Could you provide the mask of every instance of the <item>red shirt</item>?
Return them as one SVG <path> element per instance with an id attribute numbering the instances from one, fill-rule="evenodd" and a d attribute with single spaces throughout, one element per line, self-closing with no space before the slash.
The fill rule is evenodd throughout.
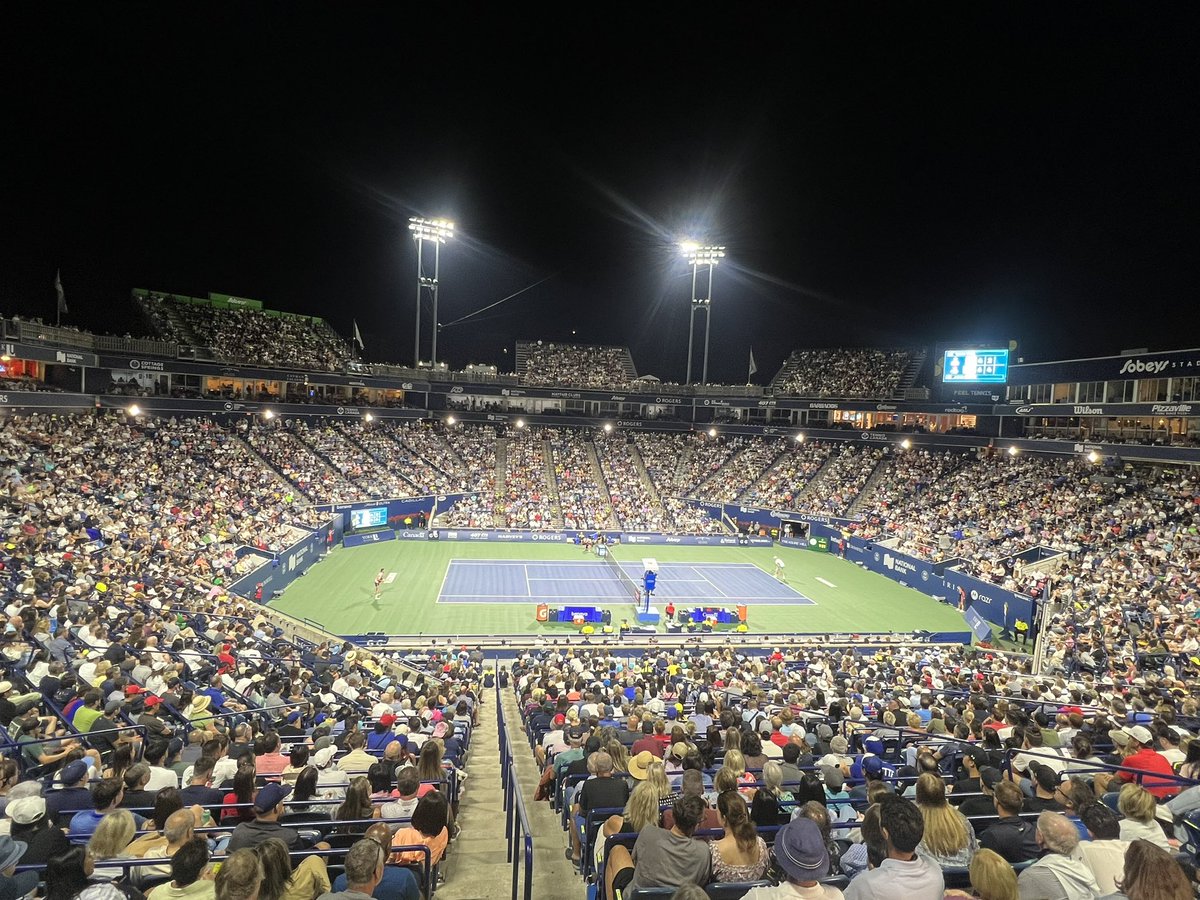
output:
<path id="1" fill-rule="evenodd" d="M 1161 754 L 1149 748 L 1141 748 L 1135 753 L 1122 760 L 1121 764 L 1126 767 L 1168 776 L 1174 776 L 1175 772 L 1169 761 Z M 1182 787 L 1175 782 L 1156 778 L 1144 777 L 1141 783 L 1143 787 L 1160 800 L 1178 793 Z M 1117 772 L 1117 777 L 1120 781 L 1127 782 L 1133 781 L 1136 776 L 1132 772 Z"/>
<path id="2" fill-rule="evenodd" d="M 653 736 L 645 736 L 634 743 L 631 748 L 631 755 L 636 755 L 643 751 L 649 751 L 655 756 L 661 760 L 664 756 L 664 745 Z"/>

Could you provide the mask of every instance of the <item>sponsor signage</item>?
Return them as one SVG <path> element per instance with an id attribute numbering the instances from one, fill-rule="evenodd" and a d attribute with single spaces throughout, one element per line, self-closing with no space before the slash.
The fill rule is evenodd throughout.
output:
<path id="1" fill-rule="evenodd" d="M 91 395 L 55 393 L 42 391 L 27 392 L 23 391 L 7 391 L 0 394 L 0 406 L 15 408 L 35 407 L 68 411 L 94 408 L 94 399 Z"/>
<path id="2" fill-rule="evenodd" d="M 1079 417 L 1083 416 L 1128 417 L 1147 416 L 1183 417 L 1200 416 L 1200 403 L 1181 403 L 1074 404 L 1063 403 L 1051 404 L 1025 404 L 1001 406 L 996 407 L 994 411 L 997 415 L 1045 417 Z"/>
<path id="3" fill-rule="evenodd" d="M 1031 623 L 1033 612 L 1033 599 L 1005 590 L 999 586 L 973 577 L 950 567 L 944 571 L 943 577 L 950 600 L 957 606 L 960 587 L 965 593 L 967 608 L 976 610 L 983 619 L 1010 629 L 1017 619 Z"/>
<path id="4" fill-rule="evenodd" d="M 351 547 L 380 543 L 395 540 L 397 536 L 396 532 L 390 529 L 380 529 L 382 530 L 367 533 L 355 534 L 346 534 L 343 539 L 344 546 Z M 413 532 L 405 532 L 405 534 L 409 534 Z"/>
<path id="5" fill-rule="evenodd" d="M 230 586 L 232 592 L 239 595 L 252 597 L 258 584 L 263 584 L 263 602 L 269 602 L 274 592 L 282 590 L 293 581 L 305 573 L 310 566 L 321 558 L 325 548 L 325 537 L 329 528 L 334 528 L 336 540 L 341 537 L 340 524 L 331 522 L 302 539 Z"/>
<path id="6" fill-rule="evenodd" d="M 1009 368 L 1009 383 L 1018 385 L 1090 381 L 1125 380 L 1192 375 L 1200 371 L 1200 349 L 1178 351 L 1050 362 L 1014 365 Z"/>

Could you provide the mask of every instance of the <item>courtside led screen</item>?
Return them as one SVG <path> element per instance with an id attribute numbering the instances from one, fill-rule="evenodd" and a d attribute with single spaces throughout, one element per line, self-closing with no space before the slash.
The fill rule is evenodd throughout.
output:
<path id="1" fill-rule="evenodd" d="M 944 351 L 942 381 L 948 384 L 1006 384 L 1009 353 L 1009 349 L 963 349 Z"/>
<path id="2" fill-rule="evenodd" d="M 355 530 L 360 530 L 385 526 L 387 522 L 387 507 L 381 507 L 351 510 L 351 527 Z"/>

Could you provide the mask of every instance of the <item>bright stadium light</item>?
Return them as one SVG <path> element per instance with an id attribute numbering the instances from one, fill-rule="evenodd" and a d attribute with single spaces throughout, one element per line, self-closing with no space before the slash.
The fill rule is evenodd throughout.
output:
<path id="1" fill-rule="evenodd" d="M 275 417 L 275 413 L 269 409 L 265 409 L 262 414 L 264 419 L 270 421 Z"/>
<path id="2" fill-rule="evenodd" d="M 1010 456 L 1016 456 L 1019 454 L 1019 450 L 1015 445 L 1009 447 L 1007 451 Z"/>
<path id="3" fill-rule="evenodd" d="M 708 436 L 711 438 L 715 438 L 718 433 L 717 429 L 714 427 L 710 427 L 707 432 Z"/>
<path id="4" fill-rule="evenodd" d="M 521 429 L 525 428 L 525 424 L 524 419 L 517 419 L 515 424 L 516 428 Z"/>
<path id="5" fill-rule="evenodd" d="M 1099 454 L 1094 450 L 1092 450 L 1087 453 L 1087 457 L 1088 461 L 1094 464 L 1098 462 L 1101 458 Z"/>
<path id="6" fill-rule="evenodd" d="M 456 419 L 453 415 L 446 417 L 446 425 L 452 426 L 456 424 Z"/>
<path id="7" fill-rule="evenodd" d="M 365 414 L 364 419 L 368 423 L 374 421 L 374 416 L 369 412 Z"/>
<path id="8" fill-rule="evenodd" d="M 911 440 L 905 437 L 900 443 L 901 448 L 906 450 L 911 447 Z"/>
<path id="9" fill-rule="evenodd" d="M 695 320 L 698 309 L 704 313 L 705 337 L 701 384 L 707 383 L 707 373 L 709 350 L 709 333 L 713 276 L 713 270 L 720 260 L 725 257 L 725 246 L 705 245 L 692 239 L 679 243 L 679 249 L 692 268 L 692 297 L 689 324 L 689 341 L 687 371 L 687 383 L 691 384 Z M 697 293 L 698 274 L 700 268 L 707 268 L 707 291 L 702 299 Z"/>
<path id="10" fill-rule="evenodd" d="M 613 425 L 607 422 L 603 424 L 603 429 L 605 433 L 611 433 L 613 430 Z"/>
<path id="11" fill-rule="evenodd" d="M 139 416 L 142 412 L 140 408 L 137 404 L 131 404 L 127 409 L 128 414 L 135 417 Z"/>
<path id="12" fill-rule="evenodd" d="M 417 290 L 416 319 L 414 343 L 414 368 L 420 367 L 420 315 L 422 291 L 429 290 L 432 300 L 433 322 L 431 352 L 431 365 L 437 367 L 438 303 L 438 289 L 441 245 L 454 236 L 454 223 L 444 219 L 428 219 L 420 217 L 410 217 L 408 227 L 417 246 Z M 432 242 L 434 246 L 434 265 L 432 277 L 425 276 L 423 269 L 423 248 L 426 241 Z"/>
<path id="13" fill-rule="evenodd" d="M 795 443 L 804 443 L 805 439 L 805 436 L 802 432 L 795 435 Z"/>

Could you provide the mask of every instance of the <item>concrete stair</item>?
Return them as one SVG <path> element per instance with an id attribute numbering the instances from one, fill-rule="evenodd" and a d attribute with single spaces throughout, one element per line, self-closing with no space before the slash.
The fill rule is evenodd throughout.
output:
<path id="1" fill-rule="evenodd" d="M 547 488 L 547 495 L 550 499 L 552 510 L 554 527 L 562 527 L 563 521 L 560 497 L 558 491 L 557 480 L 555 476 L 553 445 L 547 437 L 542 443 L 542 448 L 544 472 Z"/>
<path id="2" fill-rule="evenodd" d="M 639 478 L 649 495 L 661 506 L 662 500 L 660 495 L 647 469 L 635 442 L 630 441 L 628 446 L 630 455 L 639 474 Z"/>
<path id="3" fill-rule="evenodd" d="M 587 441 L 586 450 L 594 481 L 600 490 L 607 510 L 605 517 L 605 527 L 614 529 L 621 528 L 615 515 L 609 490 L 594 442 Z"/>

